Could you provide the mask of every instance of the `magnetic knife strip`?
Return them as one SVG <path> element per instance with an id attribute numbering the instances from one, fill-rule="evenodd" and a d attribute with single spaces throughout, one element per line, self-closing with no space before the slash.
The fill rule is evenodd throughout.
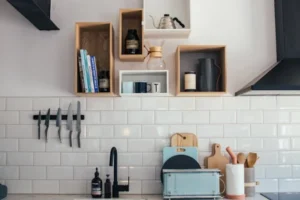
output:
<path id="1" fill-rule="evenodd" d="M 50 115 L 50 120 L 56 120 L 57 116 L 58 115 Z M 62 115 L 62 120 L 67 120 L 67 115 Z M 38 116 L 40 115 L 33 115 L 33 119 L 36 120 L 38 120 Z M 41 120 L 45 120 L 46 119 L 46 115 L 41 115 Z M 77 120 L 77 115 L 73 115 L 73 120 Z M 81 115 L 81 120 L 84 120 L 85 118 L 85 116 L 83 115 Z"/>

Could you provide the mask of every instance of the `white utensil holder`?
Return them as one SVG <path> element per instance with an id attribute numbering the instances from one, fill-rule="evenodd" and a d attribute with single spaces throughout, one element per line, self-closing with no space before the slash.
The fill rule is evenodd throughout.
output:
<path id="1" fill-rule="evenodd" d="M 226 197 L 229 199 L 241 199 L 245 198 L 244 189 L 244 165 L 242 164 L 227 164 L 226 167 Z"/>

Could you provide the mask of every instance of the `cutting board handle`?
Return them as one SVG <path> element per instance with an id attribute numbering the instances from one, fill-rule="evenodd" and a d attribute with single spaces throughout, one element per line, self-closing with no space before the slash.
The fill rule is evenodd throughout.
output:
<path id="1" fill-rule="evenodd" d="M 221 148 L 220 144 L 214 144 L 213 148 L 214 152 L 214 155 L 221 155 Z"/>

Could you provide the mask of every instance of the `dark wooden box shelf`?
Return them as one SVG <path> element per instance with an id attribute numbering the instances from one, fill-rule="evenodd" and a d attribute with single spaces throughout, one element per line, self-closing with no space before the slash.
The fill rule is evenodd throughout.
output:
<path id="1" fill-rule="evenodd" d="M 226 75 L 226 46 L 221 46 L 215 45 L 217 46 L 191 45 L 182 45 L 178 46 L 176 54 L 176 63 L 177 67 L 176 72 L 177 72 L 176 79 L 176 90 L 177 96 L 220 96 L 226 93 L 227 84 Z M 221 76 L 219 81 L 219 91 L 213 92 L 205 92 L 201 91 L 191 92 L 184 92 L 184 76 L 185 72 L 189 71 L 193 71 L 197 72 L 197 68 L 199 63 L 200 58 L 213 58 L 221 69 Z"/>

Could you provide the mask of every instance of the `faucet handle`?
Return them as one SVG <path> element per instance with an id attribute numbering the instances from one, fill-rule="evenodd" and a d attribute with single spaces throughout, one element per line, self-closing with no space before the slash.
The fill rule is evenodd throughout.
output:
<path id="1" fill-rule="evenodd" d="M 129 181 L 130 181 L 130 177 L 128 177 L 128 181 L 128 185 L 118 185 L 118 191 L 129 191 L 130 182 Z"/>

